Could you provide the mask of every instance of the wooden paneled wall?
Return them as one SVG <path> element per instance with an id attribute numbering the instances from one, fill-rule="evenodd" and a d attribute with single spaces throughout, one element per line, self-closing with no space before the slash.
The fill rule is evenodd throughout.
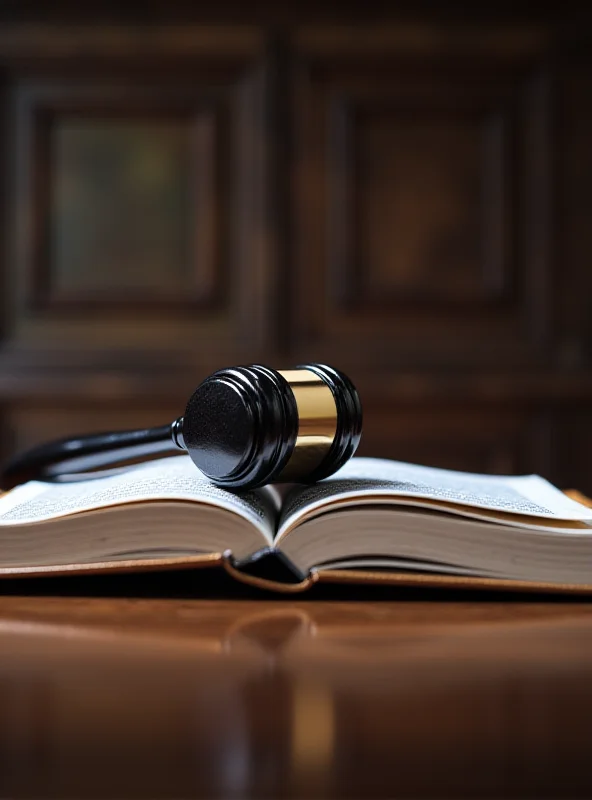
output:
<path id="1" fill-rule="evenodd" d="M 588 16 L 512 13 L 441 13 L 436 5 L 414 11 L 358 12 L 349 3 L 321 13 L 296 4 L 257 6 L 257 13 L 231 5 L 201 20 L 190 6 L 154 3 L 150 20 L 118 12 L 114 3 L 94 3 L 81 8 L 7 3 L 0 28 L 0 103 L 2 247 L 0 266 L 0 450 L 2 457 L 45 438 L 92 430 L 163 423 L 179 416 L 194 385 L 217 367 L 257 361 L 280 367 L 313 360 L 332 362 L 351 374 L 361 389 L 367 419 L 361 452 L 478 471 L 537 471 L 563 485 L 592 491 L 592 371 L 592 23 Z"/>

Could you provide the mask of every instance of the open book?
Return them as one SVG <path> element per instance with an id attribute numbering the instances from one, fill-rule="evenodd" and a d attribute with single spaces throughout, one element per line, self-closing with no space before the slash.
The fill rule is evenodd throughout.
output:
<path id="1" fill-rule="evenodd" d="M 377 581 L 389 583 L 592 591 L 592 509 L 573 501 L 542 478 L 533 475 L 516 477 L 476 475 L 371 458 L 354 458 L 335 475 L 313 486 L 294 486 L 283 496 L 275 486 L 237 495 L 214 486 L 200 474 L 186 455 L 143 463 L 114 472 L 59 483 L 29 482 L 0 497 L 0 577 L 223 565 L 234 577 L 267 587 L 296 592 L 319 580 L 352 582 Z"/>

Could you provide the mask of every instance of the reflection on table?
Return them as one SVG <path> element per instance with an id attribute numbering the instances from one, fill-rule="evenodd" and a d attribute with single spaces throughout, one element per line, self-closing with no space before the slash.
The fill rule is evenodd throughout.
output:
<path id="1" fill-rule="evenodd" d="M 592 776 L 587 767 L 592 731 L 592 606 L 576 603 L 477 601 L 456 602 L 215 600 L 18 597 L 0 597 L 0 793 L 21 796 L 60 795 L 81 797 L 150 795 L 158 798 L 202 794 L 213 797 L 284 796 L 477 796 L 554 794 L 581 796 L 592 790 Z"/>

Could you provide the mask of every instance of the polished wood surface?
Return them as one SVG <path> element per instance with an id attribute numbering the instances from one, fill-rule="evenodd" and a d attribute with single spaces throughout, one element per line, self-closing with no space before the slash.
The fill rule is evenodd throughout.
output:
<path id="1" fill-rule="evenodd" d="M 592 792 L 589 752 L 592 731 L 592 604 L 538 598 L 517 600 L 474 595 L 461 600 L 446 594 L 429 596 L 371 593 L 358 602 L 327 591 L 308 600 L 275 600 L 252 594 L 234 598 L 146 597 L 133 599 L 99 596 L 3 596 L 0 601 L 0 796 L 21 797 L 405 797 L 584 797 Z"/>

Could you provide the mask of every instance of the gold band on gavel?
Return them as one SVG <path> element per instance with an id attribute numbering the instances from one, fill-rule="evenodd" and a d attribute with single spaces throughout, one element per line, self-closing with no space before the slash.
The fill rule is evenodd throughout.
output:
<path id="1" fill-rule="evenodd" d="M 293 453 L 278 479 L 288 483 L 292 478 L 303 475 L 317 468 L 329 452 L 337 430 L 337 410 L 332 391 L 326 383 L 312 371 L 304 369 L 297 370 L 280 370 L 279 372 L 289 384 L 296 399 L 299 421 L 298 433 Z"/>

